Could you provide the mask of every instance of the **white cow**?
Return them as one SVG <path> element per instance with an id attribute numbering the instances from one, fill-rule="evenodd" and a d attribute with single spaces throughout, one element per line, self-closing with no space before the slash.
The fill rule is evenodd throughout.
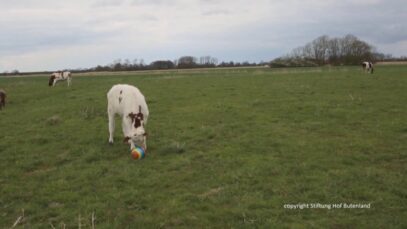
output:
<path id="1" fill-rule="evenodd" d="M 112 87 L 107 94 L 108 106 L 109 132 L 109 143 L 113 145 L 113 138 L 115 127 L 115 115 L 118 114 L 122 117 L 122 128 L 124 136 L 124 142 L 130 144 L 130 150 L 136 146 L 134 145 L 140 146 L 147 150 L 146 136 L 147 136 L 145 129 L 149 115 L 149 111 L 146 103 L 145 98 L 138 88 L 125 84 L 117 84 Z"/>
<path id="2" fill-rule="evenodd" d="M 55 86 L 58 81 L 67 81 L 68 87 L 70 86 L 72 78 L 71 73 L 72 72 L 66 71 L 63 72 L 59 71 L 51 74 L 49 81 L 49 86 Z"/>
<path id="3" fill-rule="evenodd" d="M 371 73 L 372 74 L 374 70 L 373 68 L 373 64 L 370 62 L 364 62 L 363 61 L 362 66 L 365 72 Z"/>

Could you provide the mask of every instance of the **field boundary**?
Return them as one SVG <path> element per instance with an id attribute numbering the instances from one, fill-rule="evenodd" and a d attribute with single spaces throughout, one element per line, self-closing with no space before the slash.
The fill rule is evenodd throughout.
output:
<path id="1" fill-rule="evenodd" d="M 377 62 L 376 65 L 407 65 L 407 61 L 394 61 L 386 62 L 388 61 L 384 61 L 380 62 Z"/>
<path id="2" fill-rule="evenodd" d="M 74 75 L 79 76 L 84 76 L 107 75 L 116 75 L 139 74 L 151 74 L 174 73 L 179 73 L 188 72 L 190 73 L 206 71 L 227 70 L 233 70 L 256 69 L 265 69 L 270 68 L 267 66 L 247 66 L 243 67 L 228 67 L 206 68 L 202 68 L 180 69 L 169 69 L 149 70 L 145 70 L 123 71 L 103 71 L 81 72 L 77 73 L 73 72 Z M 48 73 L 36 73 L 28 74 L 10 75 L 6 75 L 0 76 L 4 78 L 10 78 L 33 77 L 47 77 L 52 73 L 50 72 Z"/>

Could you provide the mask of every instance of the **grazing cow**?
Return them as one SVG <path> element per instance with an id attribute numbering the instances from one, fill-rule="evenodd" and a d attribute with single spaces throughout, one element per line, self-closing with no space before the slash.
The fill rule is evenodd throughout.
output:
<path id="1" fill-rule="evenodd" d="M 144 96 L 139 90 L 139 89 L 133 86 L 125 84 L 117 84 L 112 87 L 107 94 L 108 106 L 109 134 L 109 143 L 113 145 L 113 136 L 115 128 L 115 115 L 118 114 L 122 117 L 122 129 L 124 136 L 124 142 L 130 144 L 130 149 L 134 148 L 137 145 L 142 147 L 147 150 L 146 138 L 147 134 L 145 130 L 145 126 L 147 123 L 149 112 Z"/>
<path id="2" fill-rule="evenodd" d="M 4 106 L 5 108 L 6 102 L 6 96 L 7 98 L 6 93 L 4 90 L 0 89 L 0 111 Z"/>
<path id="3" fill-rule="evenodd" d="M 364 62 L 363 61 L 362 66 L 365 72 L 371 73 L 372 74 L 374 70 L 373 68 L 373 64 L 370 62 Z"/>
<path id="4" fill-rule="evenodd" d="M 49 81 L 49 86 L 55 86 L 58 81 L 67 81 L 68 87 L 70 86 L 72 78 L 71 73 L 68 71 L 59 71 L 51 74 Z"/>

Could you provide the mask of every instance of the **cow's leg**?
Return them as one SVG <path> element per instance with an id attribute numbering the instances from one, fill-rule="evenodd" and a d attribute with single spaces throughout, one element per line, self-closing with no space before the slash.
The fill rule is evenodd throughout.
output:
<path id="1" fill-rule="evenodd" d="M 146 152 L 147 150 L 147 136 L 144 136 L 143 147 Z"/>
<path id="2" fill-rule="evenodd" d="M 6 103 L 5 98 L 6 100 L 6 96 L 4 95 L 0 95 L 0 111 L 4 106 L 5 108 Z"/>
<path id="3" fill-rule="evenodd" d="M 131 149 L 135 148 L 135 144 L 134 143 L 131 139 L 131 122 L 124 116 L 123 115 L 122 124 L 122 128 L 123 134 L 125 138 L 125 143 L 129 144 Z"/>
<path id="4" fill-rule="evenodd" d="M 54 87 L 56 85 L 57 81 L 57 79 L 54 79 L 52 87 L 53 86 Z"/>
<path id="5" fill-rule="evenodd" d="M 130 148 L 130 149 L 134 149 L 135 147 L 135 145 L 133 141 L 129 140 Z"/>
<path id="6" fill-rule="evenodd" d="M 109 143 L 112 144 L 113 144 L 113 138 L 115 127 L 115 117 L 114 112 L 111 111 L 111 109 L 108 109 L 108 113 L 109 127 Z"/>
<path id="7" fill-rule="evenodd" d="M 68 76 L 67 80 L 68 88 L 71 84 L 71 78 L 72 77 Z"/>

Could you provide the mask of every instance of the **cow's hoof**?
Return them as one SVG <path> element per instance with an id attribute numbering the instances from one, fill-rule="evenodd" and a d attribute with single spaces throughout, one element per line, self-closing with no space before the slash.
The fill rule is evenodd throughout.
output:
<path id="1" fill-rule="evenodd" d="M 109 146 L 110 144 L 112 147 L 113 143 L 114 142 L 109 142 Z"/>

